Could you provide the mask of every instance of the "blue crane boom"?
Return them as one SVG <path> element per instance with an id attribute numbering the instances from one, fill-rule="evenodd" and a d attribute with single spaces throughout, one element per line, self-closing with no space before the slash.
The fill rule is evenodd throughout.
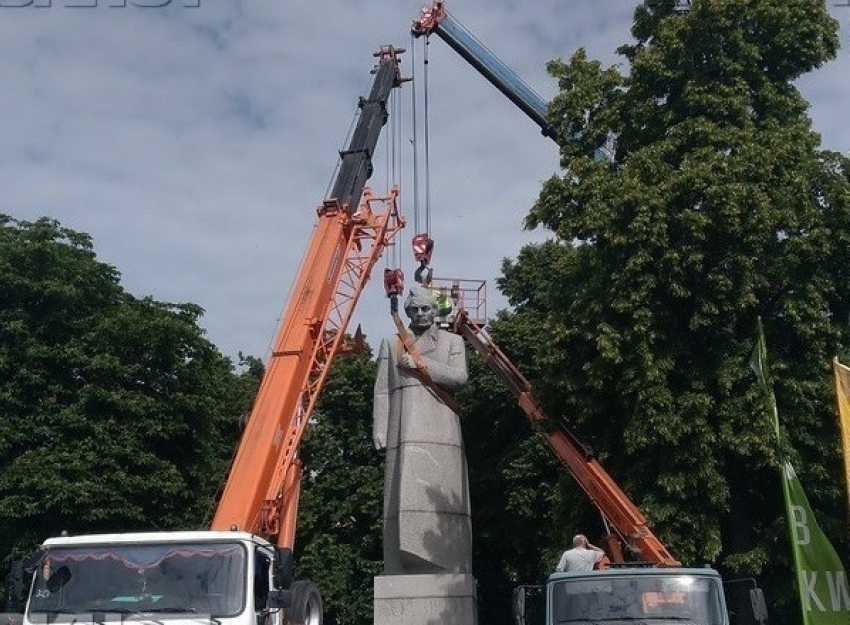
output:
<path id="1" fill-rule="evenodd" d="M 477 40 L 447 12 L 443 1 L 437 1 L 422 10 L 420 17 L 412 23 L 411 33 L 416 37 L 435 33 L 501 92 L 536 123 L 540 126 L 542 134 L 558 142 L 556 134 L 547 117 L 548 103 L 536 93 L 512 70 Z"/>
<path id="2" fill-rule="evenodd" d="M 558 135 L 548 118 L 548 103 L 528 86 L 519 76 L 472 35 L 447 11 L 443 0 L 435 0 L 432 4 L 423 8 L 419 17 L 411 25 L 411 34 L 416 37 L 436 34 L 540 127 L 542 133 L 561 146 L 566 140 Z M 595 150 L 594 156 L 598 160 L 613 163 L 613 155 L 604 147 Z"/>

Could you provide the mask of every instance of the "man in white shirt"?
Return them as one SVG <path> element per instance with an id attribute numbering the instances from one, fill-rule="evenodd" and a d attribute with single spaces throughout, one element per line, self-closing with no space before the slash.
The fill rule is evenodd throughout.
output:
<path id="1" fill-rule="evenodd" d="M 594 567 L 605 555 L 604 551 L 600 548 L 590 544 L 584 535 L 578 534 L 573 539 L 573 547 L 565 551 L 562 555 L 556 568 L 556 571 L 592 571 Z"/>

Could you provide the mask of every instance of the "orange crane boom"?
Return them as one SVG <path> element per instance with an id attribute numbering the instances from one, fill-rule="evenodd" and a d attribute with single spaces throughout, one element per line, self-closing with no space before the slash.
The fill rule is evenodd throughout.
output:
<path id="1" fill-rule="evenodd" d="M 607 527 L 613 530 L 607 537 L 609 555 L 614 562 L 623 563 L 623 546 L 629 551 L 633 558 L 659 566 L 671 567 L 680 565 L 648 527 L 646 519 L 637 507 L 573 433 L 547 418 L 534 396 L 529 382 L 479 325 L 469 318 L 465 311 L 460 311 L 454 323 L 454 331 L 462 335 L 476 350 L 488 366 L 507 387 L 516 399 L 536 433 L 541 437 L 570 473 L 602 515 Z"/>
<path id="2" fill-rule="evenodd" d="M 365 184 L 372 172 L 371 160 L 382 128 L 387 119 L 387 101 L 392 90 L 401 85 L 398 56 L 403 50 L 387 47 L 376 53 L 378 63 L 369 97 L 360 99 L 360 115 L 348 148 L 341 153 L 341 162 L 332 192 L 318 209 L 318 220 L 302 264 L 253 407 L 212 522 L 212 530 L 238 529 L 269 538 L 280 547 L 292 548 L 300 488 L 301 464 L 296 453 L 334 357 L 344 348 L 345 331 L 355 305 L 375 264 L 404 223 L 396 208 L 397 189 L 393 189 L 387 197 L 375 198 Z"/>

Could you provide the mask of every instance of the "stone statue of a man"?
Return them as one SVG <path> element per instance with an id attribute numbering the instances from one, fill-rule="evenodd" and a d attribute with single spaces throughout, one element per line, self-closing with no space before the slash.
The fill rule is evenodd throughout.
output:
<path id="1" fill-rule="evenodd" d="M 373 431 L 375 447 L 386 451 L 383 522 L 384 574 L 471 573 L 471 526 L 467 468 L 459 418 L 447 402 L 444 391 L 456 390 L 466 382 L 467 370 L 463 338 L 440 329 L 434 322 L 438 302 L 430 290 L 418 288 L 408 296 L 405 307 L 418 355 L 411 355 L 399 337 L 386 338 L 381 343 L 374 394 Z"/>

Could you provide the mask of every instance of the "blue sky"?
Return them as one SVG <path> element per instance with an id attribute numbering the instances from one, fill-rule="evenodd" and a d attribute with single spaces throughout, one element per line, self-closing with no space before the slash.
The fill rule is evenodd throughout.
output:
<path id="1" fill-rule="evenodd" d="M 374 51 L 384 43 L 410 48 L 409 26 L 425 0 L 363 0 L 290 3 L 268 0 L 0 0 L 0 137 L 1 211 L 26 221 L 49 215 L 68 227 L 91 234 L 99 258 L 120 270 L 124 287 L 134 294 L 173 302 L 194 301 L 207 311 L 200 324 L 224 353 L 265 357 L 315 221 L 315 208 L 325 194 L 360 95 L 368 90 Z M 527 118 L 436 37 L 429 47 L 429 81 L 432 235 L 437 242 L 434 263 L 438 274 L 489 280 L 490 312 L 505 305 L 494 289 L 502 257 L 513 257 L 525 243 L 543 240 L 545 232 L 523 232 L 521 224 L 543 181 L 557 171 L 557 148 Z M 547 60 L 568 57 L 580 46 L 606 66 L 619 62 L 614 49 L 629 40 L 633 0 L 459 0 L 446 4 L 456 18 L 548 100 L 557 86 L 544 72 Z M 850 94 L 850 7 L 837 2 L 830 10 L 840 22 L 843 47 L 838 60 L 799 81 L 825 147 L 850 153 L 850 127 L 844 117 Z M 379 278 L 366 290 L 355 315 L 372 344 L 393 330 Z M 410 228 L 401 235 L 403 268 L 411 276 Z M 390 182 L 379 170 L 369 184 L 381 194 Z M 412 214 L 412 189 L 402 186 L 402 209 Z M 401 67 L 411 71 L 409 52 Z"/>

